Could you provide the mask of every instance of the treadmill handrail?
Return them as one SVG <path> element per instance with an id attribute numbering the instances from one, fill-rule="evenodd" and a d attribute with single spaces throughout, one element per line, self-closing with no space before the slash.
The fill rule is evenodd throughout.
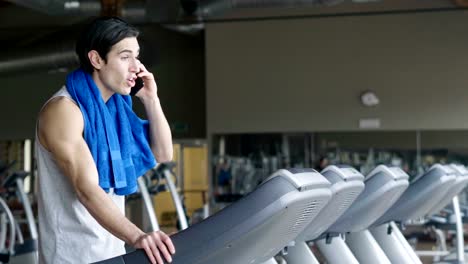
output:
<path id="1" fill-rule="evenodd" d="M 6 203 L 3 198 L 0 197 L 0 207 L 2 207 L 4 212 L 5 212 L 9 221 L 10 229 L 10 238 L 9 250 L 10 255 L 14 255 L 15 251 L 14 252 L 15 242 L 14 244 L 16 233 L 15 224 L 15 220 L 11 211 Z"/>
<path id="2" fill-rule="evenodd" d="M 21 171 L 15 171 L 17 172 L 13 172 L 12 174 L 5 178 L 5 179 L 2 184 L 3 187 L 6 188 L 11 188 L 15 185 L 16 181 L 16 179 L 20 178 L 23 179 L 28 175 L 30 174 L 29 172 Z"/>
<path id="3" fill-rule="evenodd" d="M 169 169 L 165 169 L 163 172 L 174 204 L 178 216 L 181 229 L 182 230 L 188 228 L 188 224 L 185 212 L 182 205 L 182 201 L 171 177 L 171 173 Z"/>
<path id="4" fill-rule="evenodd" d="M 150 223 L 152 230 L 150 231 L 156 231 L 161 230 L 159 226 L 158 221 L 154 212 L 154 206 L 151 198 L 149 194 L 148 189 L 145 182 L 144 176 L 142 176 L 137 179 L 138 186 L 145 206 L 150 222 Z"/>
<path id="5" fill-rule="evenodd" d="M 27 196 L 24 190 L 24 185 L 23 178 L 19 177 L 17 178 L 16 179 L 17 191 L 23 204 L 23 206 L 26 216 L 30 233 L 32 239 L 37 240 L 38 238 L 38 233 L 35 220 L 34 215 L 32 211 L 32 207 L 28 197 Z"/>

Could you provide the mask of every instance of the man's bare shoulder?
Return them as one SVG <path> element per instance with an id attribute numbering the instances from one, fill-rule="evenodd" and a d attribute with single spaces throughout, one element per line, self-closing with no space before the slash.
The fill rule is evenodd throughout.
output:
<path id="1" fill-rule="evenodd" d="M 56 97 L 51 100 L 44 106 L 39 115 L 40 126 L 51 124 L 59 125 L 63 122 L 68 123 L 74 123 L 78 121 L 83 121 L 80 109 L 79 108 L 74 101 L 66 97 Z"/>
<path id="2" fill-rule="evenodd" d="M 66 97 L 56 97 L 51 100 L 44 106 L 39 115 L 38 124 L 38 132 L 40 141 L 47 149 L 52 141 L 80 136 L 81 137 L 83 131 L 84 125 L 83 117 L 79 108 L 72 100 Z"/>

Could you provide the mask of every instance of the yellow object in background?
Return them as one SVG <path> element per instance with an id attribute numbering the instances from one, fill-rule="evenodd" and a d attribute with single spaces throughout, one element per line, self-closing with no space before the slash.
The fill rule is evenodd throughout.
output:
<path id="1" fill-rule="evenodd" d="M 206 191 L 208 188 L 208 180 L 207 173 L 208 175 L 207 166 L 207 159 L 208 155 L 206 146 L 202 146 L 198 147 L 184 147 L 183 154 L 184 174 L 184 190 L 186 191 L 201 190 Z"/>
<path id="2" fill-rule="evenodd" d="M 185 198 L 185 203 L 188 216 L 190 217 L 195 210 L 202 208 L 205 201 L 208 189 L 208 175 L 207 164 L 208 152 L 206 144 L 199 145 L 185 144 L 173 144 L 174 154 L 174 161 L 177 165 L 174 171 L 179 181 L 181 180 L 180 176 L 183 175 L 183 189 L 181 190 L 181 182 L 178 182 L 177 189 Z M 153 199 L 156 213 L 160 226 L 175 226 L 177 220 L 176 211 L 171 196 L 169 192 L 163 192 L 156 195 Z M 179 165 L 183 163 L 183 167 Z"/>

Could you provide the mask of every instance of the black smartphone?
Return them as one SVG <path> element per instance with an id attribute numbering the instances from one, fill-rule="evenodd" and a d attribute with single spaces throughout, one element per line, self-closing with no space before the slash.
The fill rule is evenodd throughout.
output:
<path id="1" fill-rule="evenodd" d="M 138 92 L 144 85 L 143 81 L 141 77 L 139 77 L 135 79 L 135 86 L 131 88 L 130 96 L 131 94 L 131 96 L 135 96 Z"/>

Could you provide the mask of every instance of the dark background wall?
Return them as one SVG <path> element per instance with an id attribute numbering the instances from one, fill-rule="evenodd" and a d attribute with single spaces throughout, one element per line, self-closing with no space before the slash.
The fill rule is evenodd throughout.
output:
<path id="1" fill-rule="evenodd" d="M 167 118 L 173 129 L 173 138 L 205 138 L 205 98 L 204 41 L 204 34 L 187 35 L 167 30 L 155 25 L 145 26 L 143 37 L 155 40 L 153 45 L 147 47 L 142 51 L 143 59 L 145 54 L 152 56 L 146 59 L 153 64 L 150 68 L 157 78 L 158 92 Z M 1 89 L 0 120 L 0 138 L 5 140 L 14 139 L 33 138 L 35 122 L 38 112 L 45 101 L 64 84 L 66 73 L 59 73 L 35 72 L 33 73 L 20 73 L 0 76 Z M 144 112 L 140 103 L 136 99 L 135 108 L 138 113 L 144 117 Z"/>

